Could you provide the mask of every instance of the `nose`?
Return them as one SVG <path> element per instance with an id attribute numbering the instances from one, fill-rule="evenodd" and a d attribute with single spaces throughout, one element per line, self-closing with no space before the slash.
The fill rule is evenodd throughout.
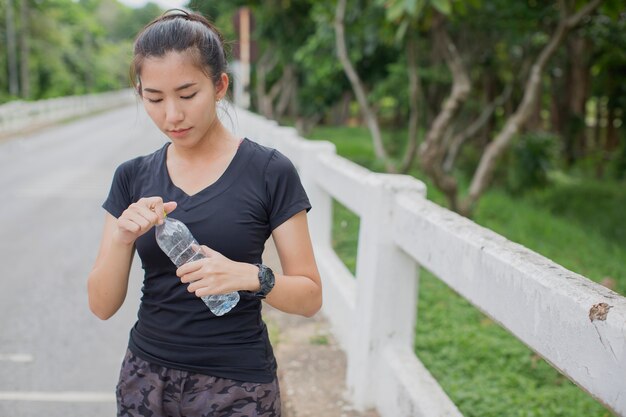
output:
<path id="1" fill-rule="evenodd" d="M 166 109 L 166 115 L 165 113 L 166 122 L 174 127 L 179 123 L 184 120 L 184 112 L 180 104 L 175 101 L 177 100 L 167 100 Z"/>

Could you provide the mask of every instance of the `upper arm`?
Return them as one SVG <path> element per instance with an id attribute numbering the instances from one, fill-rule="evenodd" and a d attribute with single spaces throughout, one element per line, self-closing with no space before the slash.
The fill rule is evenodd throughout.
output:
<path id="1" fill-rule="evenodd" d="M 273 230 L 272 235 L 280 260 L 284 275 L 298 275 L 307 277 L 321 287 L 321 281 L 315 260 L 308 227 L 306 211 L 302 210 Z"/>

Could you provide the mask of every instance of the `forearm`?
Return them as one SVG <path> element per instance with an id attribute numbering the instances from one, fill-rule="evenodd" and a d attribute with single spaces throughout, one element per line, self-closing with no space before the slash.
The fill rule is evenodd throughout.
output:
<path id="1" fill-rule="evenodd" d="M 274 286 L 266 297 L 265 301 L 273 307 L 287 313 L 301 315 L 307 317 L 311 317 L 321 308 L 322 300 L 322 294 L 321 287 L 312 279 L 303 275 L 285 275 L 274 272 L 275 280 Z M 260 290 L 260 284 L 258 276 L 259 268 L 253 264 L 237 262 L 230 272 L 239 282 L 239 288 L 243 290 L 255 293 Z"/>
<path id="2" fill-rule="evenodd" d="M 302 315 L 306 317 L 310 317 L 317 313 L 321 307 L 322 303 L 322 292 L 320 286 L 308 277 L 295 275 L 291 276 L 275 274 L 275 286 L 266 298 L 266 302 L 275 308 L 287 313 Z"/>
<path id="3" fill-rule="evenodd" d="M 110 318 L 121 306 L 126 296 L 129 276 L 134 250 L 134 245 L 121 243 L 112 241 L 106 253 L 100 261 L 93 269 L 89 275 L 88 280 L 88 289 L 89 305 L 91 310 L 95 315 L 104 320 Z"/>

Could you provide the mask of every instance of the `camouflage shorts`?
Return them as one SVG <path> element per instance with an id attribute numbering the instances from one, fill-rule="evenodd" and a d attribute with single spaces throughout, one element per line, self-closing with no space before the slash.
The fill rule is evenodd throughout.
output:
<path id="1" fill-rule="evenodd" d="M 119 381 L 116 389 L 117 399 L 118 417 L 259 417 L 281 417 L 281 406 L 279 390 L 277 379 L 268 384 L 243 382 L 173 369 L 149 363 L 138 357 L 128 350 L 122 364 Z"/>

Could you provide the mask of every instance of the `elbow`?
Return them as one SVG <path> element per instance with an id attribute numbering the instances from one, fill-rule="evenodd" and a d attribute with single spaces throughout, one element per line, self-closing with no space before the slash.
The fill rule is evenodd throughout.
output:
<path id="1" fill-rule="evenodd" d="M 307 318 L 311 318 L 317 314 L 321 309 L 323 303 L 322 302 L 322 297 L 321 290 L 319 294 L 316 298 L 315 296 L 315 302 L 311 303 L 311 304 L 307 310 L 302 312 L 302 316 L 306 317 Z"/>
<path id="2" fill-rule="evenodd" d="M 97 292 L 89 280 L 87 285 L 88 299 L 88 303 L 90 311 L 97 317 L 101 320 L 107 320 L 113 316 L 117 309 L 108 308 L 98 299 Z"/>
<path id="3" fill-rule="evenodd" d="M 98 318 L 103 321 L 107 320 L 113 316 L 113 313 L 112 313 L 103 309 L 99 308 L 92 303 L 90 301 L 89 305 L 91 312 Z"/>
<path id="4" fill-rule="evenodd" d="M 90 310 L 95 316 L 101 320 L 107 320 L 112 317 L 115 312 L 105 308 L 97 302 L 90 296 L 89 299 L 89 306 Z"/>

